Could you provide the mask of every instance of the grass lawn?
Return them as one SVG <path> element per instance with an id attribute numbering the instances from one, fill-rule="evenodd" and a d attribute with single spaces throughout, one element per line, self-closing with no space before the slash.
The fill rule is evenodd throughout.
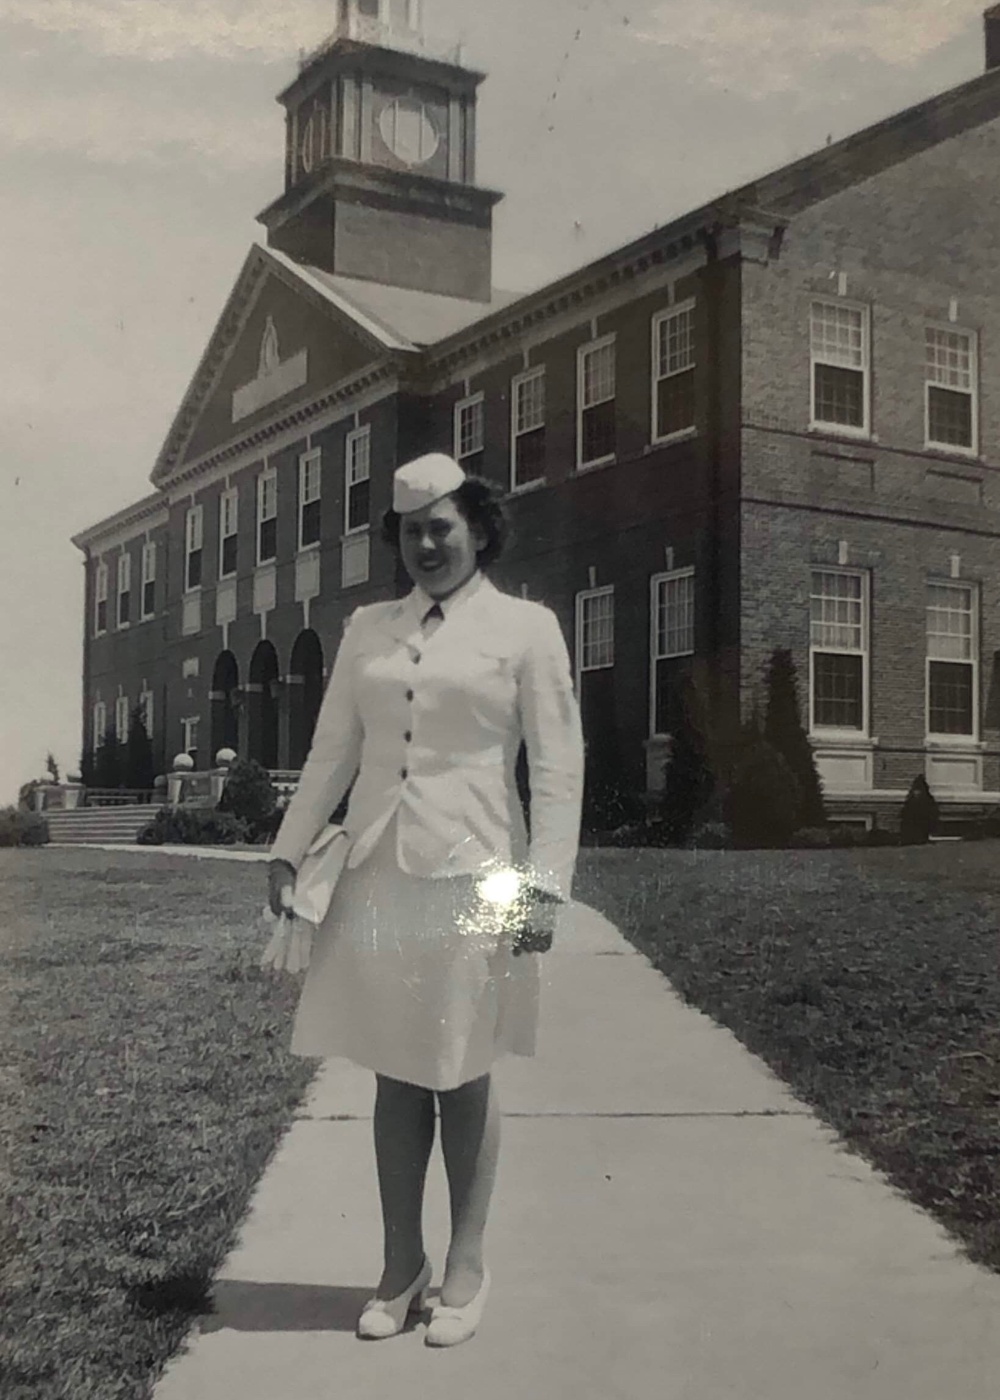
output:
<path id="1" fill-rule="evenodd" d="M 258 1177 L 310 1078 L 312 1066 L 285 1053 L 295 985 L 264 979 L 256 967 L 263 937 L 254 924 L 263 902 L 264 869 L 256 865 L 150 854 L 0 850 L 0 1395 L 5 1400 L 118 1400 L 143 1396 L 202 1302 Z"/>
<path id="2" fill-rule="evenodd" d="M 606 851 L 587 853 L 577 895 L 607 912 L 689 1001 L 732 1030 L 858 1151 L 962 1240 L 971 1258 L 1000 1272 L 1000 843 L 993 841 L 917 848 L 821 852 L 696 852 Z"/>

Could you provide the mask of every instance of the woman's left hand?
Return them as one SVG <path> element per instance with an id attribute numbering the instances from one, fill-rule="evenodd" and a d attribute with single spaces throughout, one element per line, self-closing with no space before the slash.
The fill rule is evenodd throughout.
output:
<path id="1" fill-rule="evenodd" d="M 516 936 L 512 951 L 515 957 L 523 953 L 544 953 L 552 948 L 558 905 L 550 902 L 534 901 L 529 910 L 524 923 Z"/>

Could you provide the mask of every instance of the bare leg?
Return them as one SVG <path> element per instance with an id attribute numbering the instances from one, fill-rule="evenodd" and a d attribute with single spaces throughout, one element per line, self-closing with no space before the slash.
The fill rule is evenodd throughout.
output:
<path id="1" fill-rule="evenodd" d="M 411 1284 L 419 1271 L 424 1258 L 422 1219 L 425 1180 L 435 1133 L 434 1095 L 432 1091 L 378 1075 L 374 1116 L 374 1135 L 384 1232 L 384 1271 L 377 1292 L 378 1298 L 394 1298 Z"/>
<path id="2" fill-rule="evenodd" d="M 500 1118 L 498 1097 L 489 1074 L 453 1090 L 439 1093 L 442 1146 L 450 1193 L 452 1236 L 441 1294 L 442 1304 L 461 1308 L 477 1294 L 483 1277 L 483 1239 L 496 1176 L 500 1139 Z"/>

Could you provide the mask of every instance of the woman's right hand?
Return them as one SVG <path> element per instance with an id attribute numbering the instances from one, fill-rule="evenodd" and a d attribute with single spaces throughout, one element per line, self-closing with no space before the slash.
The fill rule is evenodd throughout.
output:
<path id="1" fill-rule="evenodd" d="M 269 907 L 276 918 L 289 911 L 295 883 L 295 870 L 289 863 L 282 860 L 274 860 L 269 865 Z"/>

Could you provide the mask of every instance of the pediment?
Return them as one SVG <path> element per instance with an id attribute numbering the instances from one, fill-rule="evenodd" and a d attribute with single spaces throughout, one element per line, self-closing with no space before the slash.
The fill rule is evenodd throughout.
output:
<path id="1" fill-rule="evenodd" d="M 308 402 L 386 360 L 393 351 L 369 326 L 356 323 L 342 305 L 333 305 L 306 271 L 301 276 L 287 258 L 277 258 L 266 249 L 257 246 L 247 259 L 172 426 L 151 479 L 161 486 L 178 470 L 252 434 L 291 405 Z"/>

